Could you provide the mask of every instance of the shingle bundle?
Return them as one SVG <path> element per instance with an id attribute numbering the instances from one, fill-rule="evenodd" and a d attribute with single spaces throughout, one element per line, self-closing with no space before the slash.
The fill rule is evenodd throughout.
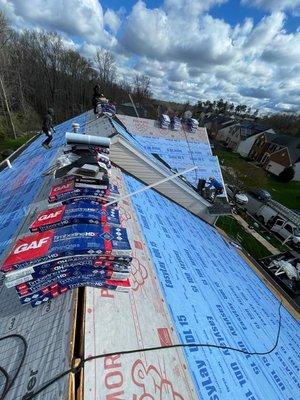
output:
<path id="1" fill-rule="evenodd" d="M 160 127 L 163 129 L 168 129 L 170 125 L 170 117 L 166 114 L 162 114 L 160 118 Z"/>
<path id="2" fill-rule="evenodd" d="M 193 118 L 189 118 L 187 121 L 187 126 L 190 132 L 194 133 L 196 132 L 199 125 L 199 124 L 198 120 L 197 120 Z"/>
<path id="3" fill-rule="evenodd" d="M 179 117 L 175 116 L 171 118 L 171 121 L 170 126 L 171 130 L 178 131 L 180 130 L 181 126 L 181 121 Z"/>
<path id="4" fill-rule="evenodd" d="M 130 287 L 129 276 L 129 268 L 132 257 L 130 245 L 125 228 L 121 227 L 119 211 L 116 205 L 119 194 L 118 187 L 109 183 L 107 171 L 104 176 L 100 176 L 99 161 L 109 166 L 109 148 L 83 144 L 73 144 L 66 152 L 72 152 L 72 163 L 64 170 L 65 176 L 59 173 L 60 178 L 59 183 L 54 185 L 50 191 L 49 198 L 49 203 L 60 203 L 48 209 L 40 211 L 36 216 L 30 227 L 32 234 L 24 236 L 17 241 L 1 267 L 6 276 L 5 283 L 7 287 L 15 287 L 21 303 L 35 307 L 74 288 L 85 286 L 91 286 L 105 288 L 111 290 L 128 291 Z M 112 200 L 116 200 L 112 206 L 105 205 Z"/>

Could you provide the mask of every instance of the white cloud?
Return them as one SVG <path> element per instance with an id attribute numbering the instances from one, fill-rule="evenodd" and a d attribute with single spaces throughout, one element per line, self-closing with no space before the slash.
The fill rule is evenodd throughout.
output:
<path id="1" fill-rule="evenodd" d="M 104 17 L 104 21 L 105 25 L 109 27 L 113 33 L 116 33 L 119 29 L 121 22 L 121 21 L 118 15 L 113 10 L 109 9 L 105 11 Z"/>
<path id="2" fill-rule="evenodd" d="M 253 6 L 264 9 L 268 11 L 287 10 L 292 11 L 296 14 L 300 14 L 300 0 L 241 0 L 242 4 Z"/>
<path id="3" fill-rule="evenodd" d="M 114 45 L 116 40 L 104 30 L 104 19 L 102 7 L 98 0 L 53 0 L 45 2 L 45 0 L 32 0 L 28 1 L 20 0 L 0 0 L 0 8 L 7 12 L 9 17 L 18 28 L 24 28 L 29 27 L 34 28 L 38 27 L 62 32 L 68 35 L 79 36 L 83 39 L 95 44 L 110 46 Z"/>
<path id="4" fill-rule="evenodd" d="M 149 57 L 163 61 L 169 59 L 187 62 L 196 66 L 228 63 L 234 57 L 232 44 L 229 34 L 231 29 L 229 25 L 219 19 L 215 19 L 208 15 L 201 15 L 201 7 L 193 6 L 194 13 L 185 11 L 180 12 L 183 5 L 183 0 L 168 0 L 166 9 L 148 9 L 143 1 L 139 0 L 134 7 L 125 24 L 124 30 L 121 40 L 122 45 L 128 50 L 136 54 L 142 54 Z M 198 2 L 186 1 L 191 9 L 193 4 Z M 177 5 L 174 9 L 170 7 L 171 3 Z M 185 14 L 189 18 L 184 18 Z"/>
<path id="5" fill-rule="evenodd" d="M 281 12 L 275 12 L 268 16 L 263 18 L 260 22 L 249 34 L 244 46 L 248 49 L 255 53 L 262 51 L 266 46 L 273 42 L 273 41 L 276 36 L 280 32 L 283 27 L 284 19 L 285 15 Z"/>
<path id="6" fill-rule="evenodd" d="M 127 15 L 121 9 L 117 11 L 109 9 L 104 12 L 98 0 L 17 0 L 0 0 L 0 9 L 4 10 L 14 26 L 21 30 L 25 28 L 55 30 L 63 34 L 63 40 L 68 48 L 77 49 L 88 58 L 92 58 L 99 47 L 109 48 L 114 51 L 118 64 L 118 76 L 131 82 L 136 72 L 148 75 L 151 79 L 152 90 L 155 97 L 180 101 L 214 100 L 221 97 L 229 101 L 246 103 L 250 107 L 289 109 L 300 108 L 300 30 L 288 33 L 285 31 L 286 17 L 283 10 L 291 10 L 296 13 L 300 0 L 289 1 L 253 0 L 246 3 L 272 11 L 255 24 L 249 17 L 233 26 L 223 20 L 212 17 L 208 12 L 211 8 L 227 1 L 225 0 L 167 0 L 158 8 L 149 8 L 144 1 L 138 0 Z M 79 44 L 75 42 L 79 36 Z"/>

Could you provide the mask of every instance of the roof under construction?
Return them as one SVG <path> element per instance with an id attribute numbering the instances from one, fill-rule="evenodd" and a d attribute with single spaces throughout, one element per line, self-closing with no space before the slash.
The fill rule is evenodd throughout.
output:
<path id="1" fill-rule="evenodd" d="M 82 134 L 111 137 L 112 183 L 118 184 L 121 198 L 139 190 L 137 195 L 125 198 L 119 202 L 122 226 L 126 227 L 133 254 L 130 277 L 131 287 L 129 293 L 113 292 L 107 289 L 90 287 L 74 290 L 35 308 L 19 304 L 15 291 L 0 284 L 0 366 L 14 376 L 25 345 L 16 337 L 1 338 L 13 334 L 20 334 L 26 339 L 27 351 L 24 362 L 5 398 L 9 400 L 26 399 L 50 379 L 67 370 L 76 358 L 102 355 L 98 359 L 86 362 L 83 369 L 75 377 L 69 373 L 34 397 L 41 400 L 64 399 L 159 399 L 163 400 L 230 399 L 297 399 L 299 391 L 299 352 L 300 344 L 299 323 L 285 302 L 279 318 L 280 298 L 262 278 L 252 264 L 214 228 L 209 211 L 211 205 L 190 187 L 200 178 L 218 177 L 223 182 L 217 158 L 212 155 L 205 128 L 199 128 L 195 134 L 182 130 L 175 132 L 159 128 L 154 121 L 125 116 L 96 118 L 89 112 L 57 126 L 52 149 L 46 151 L 41 148 L 42 137 L 38 137 L 12 161 L 12 168 L 4 168 L 0 173 L 1 200 L 0 241 L 0 262 L 6 257 L 17 237 L 27 232 L 36 212 L 47 205 L 46 201 L 54 178 L 42 174 L 58 157 L 65 142 L 65 132 L 70 131 L 73 122 L 79 123 Z M 171 175 L 170 169 L 184 170 L 195 165 L 200 167 L 186 176 L 187 182 L 179 178 L 164 183 L 153 189 L 141 189 Z M 0 370 L 0 398 L 5 379 Z M 188 347 L 170 347 L 176 344 L 188 344 Z M 278 343 L 275 338 L 280 328 Z M 213 346 L 199 346 L 195 344 L 208 344 Z M 262 356 L 251 353 L 269 353 Z"/>

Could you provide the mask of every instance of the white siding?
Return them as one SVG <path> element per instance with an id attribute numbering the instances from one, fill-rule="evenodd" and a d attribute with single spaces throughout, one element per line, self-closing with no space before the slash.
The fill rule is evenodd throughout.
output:
<path id="1" fill-rule="evenodd" d="M 254 135 L 240 142 L 236 150 L 235 151 L 241 155 L 243 157 L 247 157 L 256 139 L 260 134 Z"/>
<path id="2" fill-rule="evenodd" d="M 227 137 L 232 136 L 229 133 L 230 129 L 234 127 L 236 125 L 231 125 L 227 127 L 225 127 L 223 128 L 218 131 L 217 136 L 216 135 L 217 140 L 224 141 L 226 141 Z"/>
<path id="3" fill-rule="evenodd" d="M 273 161 L 270 161 L 267 165 L 265 169 L 271 173 L 277 176 L 283 171 L 285 167 L 280 164 L 277 163 Z"/>

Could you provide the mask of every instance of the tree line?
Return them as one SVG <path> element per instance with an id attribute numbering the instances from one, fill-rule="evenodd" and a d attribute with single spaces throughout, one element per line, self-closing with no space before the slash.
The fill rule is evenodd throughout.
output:
<path id="1" fill-rule="evenodd" d="M 118 79 L 115 58 L 110 52 L 99 48 L 94 59 L 87 59 L 74 50 L 66 48 L 61 37 L 56 32 L 36 31 L 26 31 L 19 33 L 13 30 L 9 25 L 3 13 L 0 13 L 0 136 L 12 135 L 14 131 L 30 129 L 38 129 L 41 118 L 50 106 L 55 109 L 55 123 L 58 123 L 83 112 L 91 108 L 91 100 L 94 84 L 99 84 L 105 96 L 119 104 L 129 101 L 128 92 L 133 98 L 140 106 L 146 106 L 151 97 L 150 86 L 150 81 L 148 77 L 136 74 L 133 83 Z"/>
<path id="2" fill-rule="evenodd" d="M 17 32 L 11 28 L 4 15 L 0 11 L 0 137 L 13 137 L 16 133 L 39 129 L 42 117 L 50 106 L 55 109 L 55 123 L 61 122 L 73 116 L 81 113 L 91 108 L 91 101 L 92 91 L 95 84 L 100 84 L 104 95 L 119 105 L 123 103 L 129 103 L 129 93 L 138 107 L 146 108 L 149 117 L 156 118 L 156 107 L 160 104 L 167 109 L 168 102 L 161 102 L 152 98 L 150 87 L 150 78 L 144 75 L 136 74 L 132 81 L 119 78 L 115 58 L 113 54 L 106 50 L 99 48 L 93 59 L 88 59 L 76 51 L 66 47 L 60 35 L 54 32 L 39 31 L 29 31 Z M 187 109 L 192 109 L 195 117 L 200 119 L 204 116 L 228 115 L 238 118 L 250 117 L 264 123 L 282 133 L 294 135 L 300 135 L 300 115 L 278 114 L 259 119 L 259 109 L 253 110 L 243 104 L 234 104 L 221 99 L 216 101 L 200 101 L 195 105 L 170 103 L 170 107 L 180 114 Z"/>

